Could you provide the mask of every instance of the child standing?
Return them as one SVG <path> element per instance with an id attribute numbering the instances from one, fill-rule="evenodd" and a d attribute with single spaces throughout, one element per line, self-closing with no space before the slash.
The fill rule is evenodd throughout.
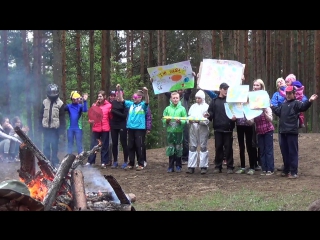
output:
<path id="1" fill-rule="evenodd" d="M 147 109 L 149 104 L 149 100 L 148 89 L 144 86 L 143 91 L 139 91 L 135 92 L 132 97 L 133 101 L 125 100 L 123 99 L 123 95 L 120 89 L 120 83 L 116 86 L 119 96 L 119 101 L 124 103 L 124 107 L 129 108 L 129 110 L 126 127 L 128 131 L 128 143 L 129 163 L 124 169 L 126 170 L 134 168 L 135 162 L 135 155 L 137 152 L 137 159 L 138 165 L 136 168 L 137 172 L 144 169 L 144 158 L 145 146 L 146 124 L 146 117 Z M 145 101 L 142 101 L 143 95 L 145 96 Z"/>
<path id="2" fill-rule="evenodd" d="M 248 120 L 249 123 L 255 123 L 255 128 L 257 135 L 258 139 L 259 153 L 261 164 L 262 171 L 261 175 L 269 176 L 274 174 L 274 156 L 273 139 L 274 127 L 272 123 L 273 117 L 271 107 L 266 108 L 262 109 L 263 111 L 260 115 L 251 120 Z M 261 90 L 265 90 L 265 85 L 262 79 L 256 79 L 253 83 L 253 90 L 256 91 Z"/>
<path id="3" fill-rule="evenodd" d="M 201 170 L 201 174 L 206 174 L 208 166 L 208 155 L 207 144 L 209 133 L 209 120 L 207 119 L 203 121 L 188 120 L 188 124 L 190 125 L 189 132 L 190 137 L 189 142 L 190 142 L 188 162 L 188 169 L 187 173 L 194 173 L 195 169 L 197 166 L 197 160 L 198 156 L 197 147 L 200 146 L 200 159 L 199 166 Z M 207 111 L 209 106 L 205 101 L 205 95 L 204 91 L 200 90 L 195 95 L 196 102 L 190 108 L 188 112 L 188 116 L 194 118 L 204 118 L 204 115 Z"/>
<path id="4" fill-rule="evenodd" d="M 182 106 L 180 99 L 179 92 L 171 92 L 170 105 L 165 108 L 163 113 L 163 117 L 169 117 L 167 118 L 163 118 L 163 125 L 167 127 L 167 143 L 168 145 L 166 149 L 166 154 L 169 158 L 169 166 L 167 172 L 169 173 L 174 172 L 174 163 L 176 167 L 176 172 L 181 172 L 182 166 L 182 162 L 181 158 L 183 150 L 183 133 L 184 127 L 186 123 L 186 120 L 182 120 L 178 119 L 174 120 L 170 117 L 187 117 L 187 113 L 185 107 Z"/>
<path id="5" fill-rule="evenodd" d="M 313 94 L 308 101 L 303 102 L 296 100 L 295 96 L 296 92 L 293 86 L 288 86 L 286 89 L 286 101 L 279 106 L 275 106 L 271 105 L 272 112 L 279 117 L 279 129 L 281 141 L 280 146 L 281 152 L 283 159 L 284 163 L 284 167 L 281 176 L 290 178 L 291 179 L 295 179 L 299 176 L 297 175 L 298 171 L 298 123 L 299 113 L 308 110 L 311 106 L 312 102 L 318 98 L 319 95 Z"/>
<path id="6" fill-rule="evenodd" d="M 66 110 L 69 114 L 69 119 L 67 123 L 67 128 L 68 150 L 68 154 L 72 154 L 74 138 L 76 142 L 77 150 L 78 154 L 80 154 L 83 150 L 82 138 L 83 134 L 81 116 L 83 112 L 87 112 L 88 111 L 87 106 L 87 101 L 88 95 L 86 94 L 83 95 L 83 104 L 80 104 L 81 97 L 79 93 L 76 91 L 72 91 L 70 95 L 70 100 L 71 98 L 72 103 L 68 104 L 65 107 L 65 112 Z"/>
<path id="7" fill-rule="evenodd" d="M 300 81 L 296 80 L 296 76 L 294 74 L 290 74 L 286 77 L 285 82 L 287 86 L 293 86 L 295 89 L 295 98 L 300 101 L 303 101 L 304 91 L 304 87 Z M 305 127 L 304 122 L 304 114 L 302 111 L 299 115 L 299 128 L 303 128 Z M 286 97 L 286 92 L 284 91 L 280 91 L 280 93 L 285 99 Z"/>

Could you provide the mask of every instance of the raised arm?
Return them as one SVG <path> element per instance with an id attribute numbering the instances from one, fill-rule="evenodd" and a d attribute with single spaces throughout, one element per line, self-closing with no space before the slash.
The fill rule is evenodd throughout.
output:
<path id="1" fill-rule="evenodd" d="M 121 87 L 119 83 L 118 85 L 117 83 L 116 88 L 118 92 L 119 100 L 120 102 L 124 102 L 123 95 L 122 91 L 120 91 Z"/>

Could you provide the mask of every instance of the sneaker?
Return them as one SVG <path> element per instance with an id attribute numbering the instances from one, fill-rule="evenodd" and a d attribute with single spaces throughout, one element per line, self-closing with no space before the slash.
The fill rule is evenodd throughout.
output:
<path id="1" fill-rule="evenodd" d="M 132 170 L 133 168 L 133 166 L 128 165 L 123 169 L 128 170 Z"/>
<path id="2" fill-rule="evenodd" d="M 84 166 L 90 166 L 91 165 L 88 161 Z"/>
<path id="3" fill-rule="evenodd" d="M 124 169 L 129 165 L 125 162 L 124 162 L 121 167 L 121 169 Z"/>
<path id="4" fill-rule="evenodd" d="M 269 176 L 274 174 L 274 172 L 268 171 L 267 171 L 266 175 Z"/>
<path id="5" fill-rule="evenodd" d="M 110 167 L 113 169 L 118 168 L 118 162 L 114 162 L 112 166 Z"/>
<path id="6" fill-rule="evenodd" d="M 195 170 L 194 168 L 188 168 L 188 171 L 185 173 L 193 174 Z"/>
<path id="7" fill-rule="evenodd" d="M 288 177 L 289 175 L 289 173 L 282 172 L 281 175 L 281 177 Z"/>
<path id="8" fill-rule="evenodd" d="M 216 167 L 213 171 L 213 173 L 222 173 L 222 170 L 217 168 Z"/>
<path id="9" fill-rule="evenodd" d="M 106 164 L 102 164 L 101 167 L 102 168 L 106 169 Z"/>
<path id="10" fill-rule="evenodd" d="M 176 166 L 176 172 L 181 172 L 182 168 L 180 166 Z"/>
<path id="11" fill-rule="evenodd" d="M 167 173 L 171 173 L 174 172 L 173 169 L 174 168 L 168 168 L 167 171 Z"/>
<path id="12" fill-rule="evenodd" d="M 188 160 L 182 160 L 181 163 L 182 161 L 182 165 L 187 165 L 188 164 Z"/>
<path id="13" fill-rule="evenodd" d="M 296 174 L 288 174 L 288 179 L 294 179 L 298 178 L 298 175 Z"/>
<path id="14" fill-rule="evenodd" d="M 235 172 L 231 169 L 227 169 L 227 174 L 233 174 Z"/>
<path id="15" fill-rule="evenodd" d="M 260 173 L 261 176 L 266 175 L 266 171 L 262 171 L 261 175 Z"/>
<path id="16" fill-rule="evenodd" d="M 245 172 L 245 168 L 240 168 L 239 170 L 234 173 L 238 174 L 244 174 Z"/>
<path id="17" fill-rule="evenodd" d="M 201 172 L 199 173 L 203 174 L 206 174 L 207 172 L 207 168 L 201 168 Z"/>
<path id="18" fill-rule="evenodd" d="M 144 167 L 148 166 L 147 165 L 147 161 L 144 161 Z"/>
<path id="19" fill-rule="evenodd" d="M 257 171 L 261 171 L 262 170 L 261 166 L 257 165 L 259 166 L 256 166 L 254 170 Z"/>
<path id="20" fill-rule="evenodd" d="M 254 175 L 255 171 L 254 169 L 249 169 L 247 173 L 247 175 Z"/>
<path id="21" fill-rule="evenodd" d="M 144 169 L 144 167 L 140 166 L 139 165 L 136 169 L 136 171 L 140 171 Z"/>

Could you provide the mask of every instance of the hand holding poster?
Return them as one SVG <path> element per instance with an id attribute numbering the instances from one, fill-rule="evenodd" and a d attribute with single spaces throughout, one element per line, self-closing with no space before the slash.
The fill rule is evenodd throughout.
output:
<path id="1" fill-rule="evenodd" d="M 192 73 L 192 69 L 189 61 L 180 62 L 168 65 L 148 68 L 147 69 L 150 76 L 153 80 L 152 85 L 153 85 L 154 93 L 157 94 L 174 91 L 181 89 L 186 89 L 194 87 L 194 77 Z"/>
<path id="2" fill-rule="evenodd" d="M 208 59 L 203 59 L 201 73 L 200 72 L 201 80 L 199 83 L 199 87 L 202 89 L 211 90 L 219 90 L 220 84 L 224 82 L 231 86 L 235 86 L 241 85 L 243 73 L 243 68 L 244 68 L 243 64 L 237 61 L 230 60 Z"/>
<path id="3" fill-rule="evenodd" d="M 247 120 L 250 120 L 256 117 L 261 115 L 263 111 L 258 109 L 256 110 L 254 110 L 250 109 L 249 105 L 248 103 L 244 103 L 243 106 L 243 111 L 245 116 Z"/>

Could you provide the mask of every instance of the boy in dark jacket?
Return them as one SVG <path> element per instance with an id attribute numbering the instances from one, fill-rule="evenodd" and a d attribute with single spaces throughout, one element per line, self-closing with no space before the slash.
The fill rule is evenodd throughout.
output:
<path id="1" fill-rule="evenodd" d="M 212 99 L 209 105 L 208 112 L 206 116 L 209 120 L 213 122 L 214 133 L 215 137 L 215 168 L 214 173 L 222 173 L 222 167 L 224 155 L 224 148 L 227 162 L 227 173 L 229 174 L 233 173 L 234 166 L 233 153 L 233 130 L 235 126 L 236 117 L 234 116 L 230 120 L 226 114 L 224 103 L 226 103 L 226 98 L 229 85 L 225 83 L 221 83 L 219 89 L 219 95 L 216 99 Z"/>
<path id="2" fill-rule="evenodd" d="M 284 167 L 281 176 L 290 178 L 291 179 L 296 179 L 298 176 L 298 141 L 299 119 L 299 113 L 304 112 L 309 109 L 313 101 L 317 99 L 319 95 L 313 94 L 308 101 L 303 102 L 296 100 L 295 93 L 295 88 L 292 86 L 288 86 L 286 89 L 286 100 L 279 106 L 275 106 L 271 105 L 271 108 L 275 115 L 279 116 L 279 131 L 281 140 L 280 147 L 284 163 Z"/>

